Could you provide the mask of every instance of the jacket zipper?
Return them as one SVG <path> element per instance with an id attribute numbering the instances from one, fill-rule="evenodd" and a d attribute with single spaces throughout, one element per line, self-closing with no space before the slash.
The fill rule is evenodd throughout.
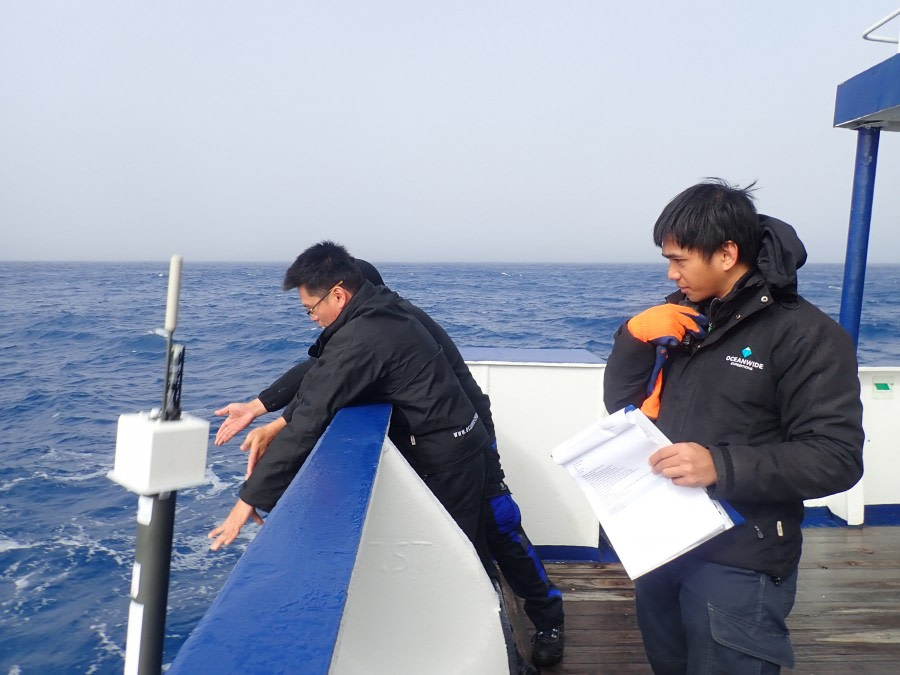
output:
<path id="1" fill-rule="evenodd" d="M 714 319 L 713 321 L 715 302 L 721 302 L 720 298 L 713 298 L 710 303 L 709 310 L 709 321 L 707 330 L 709 334 L 713 332 L 714 326 Z"/>

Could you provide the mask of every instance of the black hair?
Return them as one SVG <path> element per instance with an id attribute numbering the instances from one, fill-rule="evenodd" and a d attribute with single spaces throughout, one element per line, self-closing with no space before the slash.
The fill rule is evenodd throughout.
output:
<path id="1" fill-rule="evenodd" d="M 737 244 L 739 261 L 754 265 L 759 252 L 762 235 L 752 193 L 755 187 L 755 181 L 746 187 L 733 186 L 719 178 L 710 178 L 683 191 L 667 204 L 654 225 L 653 238 L 655 245 L 661 247 L 665 240 L 670 240 L 681 247 L 697 251 L 707 260 L 729 240 Z"/>
<path id="2" fill-rule="evenodd" d="M 308 293 L 315 295 L 323 295 L 339 282 L 343 282 L 341 286 L 351 293 L 356 293 L 363 284 L 365 280 L 356 260 L 352 258 L 344 247 L 331 241 L 322 241 L 308 248 L 300 254 L 286 272 L 283 284 L 284 291 L 304 286 Z"/>

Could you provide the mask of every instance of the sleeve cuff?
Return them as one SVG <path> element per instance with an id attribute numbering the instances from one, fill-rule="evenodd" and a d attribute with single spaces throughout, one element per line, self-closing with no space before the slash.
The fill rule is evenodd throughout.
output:
<path id="1" fill-rule="evenodd" d="M 734 469 L 729 449 L 724 445 L 718 445 L 714 446 L 708 446 L 713 461 L 716 474 L 716 481 L 715 485 L 709 487 L 710 495 L 714 497 L 721 497 L 726 495 L 733 490 L 734 484 Z"/>

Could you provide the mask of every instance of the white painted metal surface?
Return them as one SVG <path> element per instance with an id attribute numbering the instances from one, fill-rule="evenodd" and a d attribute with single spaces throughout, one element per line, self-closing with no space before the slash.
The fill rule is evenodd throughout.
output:
<path id="1" fill-rule="evenodd" d="M 490 395 L 501 456 L 508 482 L 522 510 L 524 526 L 534 544 L 544 546 L 596 546 L 599 525 L 586 501 L 563 469 L 550 460 L 549 452 L 556 445 L 607 414 L 602 402 L 603 364 L 565 364 L 469 362 L 470 369 L 483 390 Z M 808 506 L 827 506 L 832 512 L 852 525 L 863 524 L 865 505 L 900 504 L 900 404 L 900 368 L 860 367 L 860 374 L 866 438 L 864 449 L 865 472 L 862 480 L 850 491 L 806 502 Z"/>
<path id="2" fill-rule="evenodd" d="M 900 426 L 900 398 L 895 387 L 900 383 L 900 367 L 860 367 L 859 371 L 863 409 L 863 423 L 866 435 L 864 450 L 864 475 L 862 480 L 849 491 L 821 499 L 806 501 L 809 506 L 825 505 L 836 515 L 845 520 L 851 525 L 859 525 L 864 523 L 864 506 L 871 505 L 900 504 Z"/>
<path id="3" fill-rule="evenodd" d="M 362 541 L 351 579 L 341 627 L 329 673 L 336 675 L 388 675 L 406 673 L 494 675 L 510 671 L 499 611 L 499 600 L 472 545 L 390 441 L 386 439 L 362 535 Z"/>
<path id="4" fill-rule="evenodd" d="M 535 350 L 535 363 L 470 362 L 469 367 L 480 387 L 490 396 L 500 455 L 508 483 L 521 510 L 524 527 L 533 544 L 543 546 L 598 547 L 599 523 L 586 499 L 563 468 L 550 459 L 550 451 L 560 443 L 606 415 L 602 399 L 603 364 L 592 363 L 540 363 L 539 350 Z"/>

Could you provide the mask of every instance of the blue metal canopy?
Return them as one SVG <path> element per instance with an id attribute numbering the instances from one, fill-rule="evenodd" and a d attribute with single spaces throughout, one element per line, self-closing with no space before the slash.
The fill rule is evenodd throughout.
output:
<path id="1" fill-rule="evenodd" d="M 857 129 L 865 127 L 882 129 L 889 131 L 900 131 L 900 53 L 860 73 L 838 86 L 837 90 L 834 117 L 834 127 Z"/>
<path id="2" fill-rule="evenodd" d="M 859 333 L 870 227 L 880 131 L 900 131 L 900 53 L 892 57 L 862 72 L 838 86 L 835 103 L 834 126 L 857 130 L 857 147 L 839 321 L 858 345 Z M 899 43 L 897 38 L 871 35 L 873 31 L 900 15 L 900 10 L 896 10 L 866 31 L 863 38 L 880 42 Z"/>

